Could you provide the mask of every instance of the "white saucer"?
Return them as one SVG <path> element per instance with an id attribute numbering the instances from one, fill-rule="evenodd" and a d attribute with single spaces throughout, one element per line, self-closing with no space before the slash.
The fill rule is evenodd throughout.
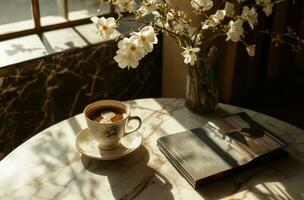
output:
<path id="1" fill-rule="evenodd" d="M 105 160 L 113 160 L 121 158 L 129 154 L 135 150 L 141 145 L 142 141 L 142 136 L 136 135 L 136 133 L 133 133 L 129 135 L 122 138 L 120 142 L 121 142 L 121 145 L 120 145 L 116 148 L 112 150 L 108 151 L 101 150 L 98 146 L 98 144 L 93 138 L 88 128 L 85 129 L 80 131 L 76 137 L 76 149 L 81 153 L 89 157 L 94 159 Z"/>

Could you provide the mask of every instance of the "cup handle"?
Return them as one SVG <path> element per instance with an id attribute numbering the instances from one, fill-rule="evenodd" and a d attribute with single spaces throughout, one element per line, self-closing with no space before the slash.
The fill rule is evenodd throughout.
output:
<path id="1" fill-rule="evenodd" d="M 125 133 L 125 136 L 133 132 L 134 132 L 140 128 L 142 124 L 142 122 L 140 118 L 141 117 L 135 116 L 130 116 L 128 122 L 128 123 L 133 120 L 137 120 L 139 123 L 137 127 L 132 128 L 132 129 L 127 131 L 126 129 Z"/>

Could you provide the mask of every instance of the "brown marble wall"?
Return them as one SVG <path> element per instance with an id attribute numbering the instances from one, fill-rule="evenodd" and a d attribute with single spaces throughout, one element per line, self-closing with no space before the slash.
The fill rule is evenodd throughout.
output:
<path id="1" fill-rule="evenodd" d="M 81 112 L 86 105 L 93 101 L 108 98 L 122 100 L 146 97 L 156 97 L 160 95 L 161 75 L 161 51 L 159 46 L 142 61 L 138 69 L 123 70 L 119 68 L 113 58 L 117 48 L 115 42 L 106 42 L 97 45 L 56 54 L 11 66 L 0 69 L 0 157 L 7 154 L 14 148 L 33 135 L 57 122 L 72 116 Z"/>

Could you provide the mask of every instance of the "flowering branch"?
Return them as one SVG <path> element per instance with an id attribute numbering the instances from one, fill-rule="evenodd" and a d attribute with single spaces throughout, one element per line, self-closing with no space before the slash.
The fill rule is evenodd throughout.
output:
<path id="1" fill-rule="evenodd" d="M 190 2 L 194 13 L 204 18 L 199 26 L 195 27 L 191 26 L 191 21 L 184 12 L 179 9 L 175 8 L 164 0 L 141 0 L 139 5 L 133 0 L 108 0 L 108 2 L 115 6 L 119 16 L 116 20 L 111 17 L 107 19 L 95 17 L 91 19 L 98 29 L 102 38 L 108 39 L 117 27 L 117 24 L 123 21 L 136 21 L 143 25 L 136 31 L 132 31 L 119 37 L 117 54 L 114 58 L 118 63 L 119 67 L 124 68 L 136 68 L 143 57 L 153 50 L 153 46 L 158 42 L 157 34 L 161 32 L 166 33 L 176 41 L 183 50 L 182 55 L 186 64 L 194 65 L 197 60 L 197 54 L 200 50 L 201 45 L 206 45 L 219 36 L 226 36 L 226 41 L 241 42 L 250 56 L 255 56 L 255 45 L 247 44 L 244 39 L 246 35 L 253 31 L 260 33 L 266 34 L 271 37 L 276 46 L 282 43 L 290 46 L 297 52 L 304 49 L 304 40 L 298 36 L 290 29 L 285 33 L 277 33 L 266 31 L 259 31 L 254 29 L 258 23 L 259 9 L 267 17 L 271 15 L 275 5 L 290 0 L 191 0 Z M 123 19 L 123 13 L 130 13 L 134 15 L 135 19 Z"/>
<path id="2" fill-rule="evenodd" d="M 297 35 L 291 27 L 287 27 L 287 32 L 283 33 L 269 32 L 271 31 L 265 30 L 257 30 L 257 32 L 262 33 L 268 35 L 271 39 L 271 40 L 275 45 L 277 48 L 279 45 L 280 44 L 284 44 L 290 46 L 294 52 L 299 52 L 303 50 L 304 50 L 304 39 L 298 36 Z"/>

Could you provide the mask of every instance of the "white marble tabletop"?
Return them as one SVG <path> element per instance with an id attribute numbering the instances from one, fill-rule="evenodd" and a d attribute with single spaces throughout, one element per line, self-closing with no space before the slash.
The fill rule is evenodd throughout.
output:
<path id="1" fill-rule="evenodd" d="M 117 199 L 125 200 L 130 199 L 164 199 L 168 200 L 177 199 L 195 200 L 200 199 L 228 199 L 232 200 L 245 199 L 263 200 L 286 199 L 304 199 L 304 131 L 274 118 L 251 111 L 232 106 L 221 104 L 218 112 L 208 117 L 194 114 L 184 107 L 184 101 L 180 99 L 142 99 L 131 101 L 132 114 L 140 116 L 144 122 L 138 133 L 144 137 L 143 145 L 137 150 L 126 157 L 115 161 L 96 161 L 83 156 L 75 149 L 75 137 L 78 132 L 87 127 L 82 114 L 56 124 L 44 130 L 18 147 L 0 162 L 0 199 L 16 200 L 55 199 L 69 199 L 73 200 L 84 199 L 102 199 L 106 200 Z M 234 112 L 245 111 L 256 120 L 288 142 L 287 150 L 290 155 L 272 162 L 211 183 L 194 190 L 175 169 L 158 149 L 155 141 L 161 136 L 201 126 L 206 120 Z"/>

